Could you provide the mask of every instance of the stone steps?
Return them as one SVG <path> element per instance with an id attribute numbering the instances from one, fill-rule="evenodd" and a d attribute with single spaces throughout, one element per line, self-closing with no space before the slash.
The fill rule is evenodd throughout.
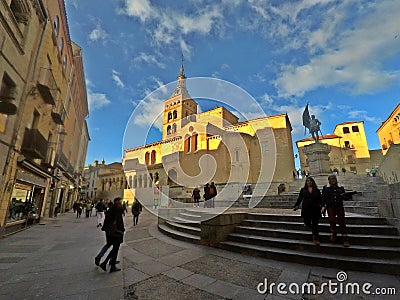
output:
<path id="1" fill-rule="evenodd" d="M 168 223 L 164 224 L 158 224 L 158 229 L 163 233 L 175 239 L 193 243 L 200 244 L 200 236 L 183 232 L 179 229 L 179 230 L 169 227 L 169 225 L 165 225 Z"/>
<path id="2" fill-rule="evenodd" d="M 322 253 L 309 252 L 272 247 L 268 247 L 251 244 L 242 243 L 230 241 L 220 243 L 223 249 L 250 255 L 255 255 L 271 259 L 303 264 L 308 265 L 314 265 L 324 267 L 328 267 L 339 268 L 343 270 L 356 270 L 368 272 L 391 274 L 400 275 L 400 260 L 387 259 L 359 258 L 358 257 L 333 255 Z"/>
<path id="3" fill-rule="evenodd" d="M 380 234 L 385 235 L 392 235 L 397 234 L 397 230 L 395 227 L 387 225 L 376 225 L 346 224 L 347 230 L 349 234 L 355 234 L 378 235 Z M 247 219 L 242 222 L 243 226 L 251 227 L 268 228 L 282 228 L 290 230 L 296 230 L 305 227 L 303 222 L 274 221 L 266 220 L 252 220 Z M 330 232 L 330 228 L 328 223 L 321 222 L 319 225 L 320 232 Z"/>
<path id="4" fill-rule="evenodd" d="M 347 248 L 343 247 L 340 233 L 337 239 L 337 244 L 333 244 L 329 241 L 330 231 L 328 222 L 326 218 L 321 220 L 320 229 L 320 246 L 315 246 L 312 242 L 312 234 L 310 229 L 304 226 L 301 216 L 287 215 L 248 214 L 247 218 L 228 236 L 227 240 L 220 243 L 221 248 L 246 254 L 255 255 L 273 259 L 327 267 L 341 268 L 345 270 L 354 270 L 393 274 L 400 275 L 400 237 L 396 228 L 387 224 L 386 219 L 371 217 L 347 217 L 346 220 L 349 238 L 351 246 Z"/>
<path id="5" fill-rule="evenodd" d="M 310 230 L 306 227 L 299 229 L 273 228 L 266 228 L 246 226 L 240 226 L 235 227 L 235 232 L 238 233 L 251 235 L 252 234 L 256 234 L 261 236 L 278 237 L 295 240 L 301 240 L 310 241 L 311 235 Z M 388 235 L 357 234 L 351 234 L 350 237 L 352 244 L 362 245 L 381 246 L 400 247 L 400 236 Z M 329 243 L 330 232 L 320 232 L 320 239 L 321 243 Z"/>
<path id="6" fill-rule="evenodd" d="M 296 213 L 283 215 L 258 213 L 247 213 L 247 218 L 234 228 L 234 232 L 228 235 L 227 239 L 219 244 L 220 248 L 245 254 L 259 256 L 271 259 L 327 267 L 339 268 L 345 270 L 353 270 L 400 275 L 400 237 L 396 228 L 388 224 L 385 218 L 366 216 L 352 216 L 346 217 L 346 221 L 351 247 L 343 247 L 340 233 L 337 239 L 337 243 L 333 244 L 329 241 L 330 233 L 329 224 L 327 218 L 321 219 L 320 227 L 320 246 L 315 246 L 312 242 L 311 230 L 304 225 L 302 217 Z M 176 239 L 199 244 L 201 231 L 200 222 L 193 222 L 196 217 L 208 213 L 190 210 L 179 213 L 178 222 L 166 221 L 158 226 L 160 231 Z"/>

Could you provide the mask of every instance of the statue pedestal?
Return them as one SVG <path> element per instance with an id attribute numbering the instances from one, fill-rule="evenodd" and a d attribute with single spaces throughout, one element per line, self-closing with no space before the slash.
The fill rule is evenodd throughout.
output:
<path id="1" fill-rule="evenodd" d="M 303 148 L 303 153 L 307 156 L 309 169 L 309 173 L 311 176 L 326 175 L 330 175 L 330 163 L 329 154 L 331 150 L 329 145 L 317 142 L 313 144 L 308 145 Z"/>

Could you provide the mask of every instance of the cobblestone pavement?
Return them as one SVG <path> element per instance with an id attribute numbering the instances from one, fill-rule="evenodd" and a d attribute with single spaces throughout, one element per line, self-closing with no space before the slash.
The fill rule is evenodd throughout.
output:
<path id="1" fill-rule="evenodd" d="M 94 265 L 94 257 L 104 243 L 104 233 L 96 228 L 96 217 L 76 219 L 72 213 L 67 213 L 55 219 L 47 220 L 41 225 L 36 225 L 29 229 L 0 240 L 0 299 L 157 299 L 305 299 L 398 299 L 398 296 L 385 296 L 367 295 L 362 293 L 353 295 L 338 292 L 332 295 L 326 286 L 323 294 L 301 292 L 301 288 L 304 283 L 314 283 L 317 289 L 330 281 L 337 283 L 336 276 L 340 270 L 274 261 L 192 244 L 175 240 L 164 235 L 157 230 L 157 218 L 145 211 L 141 214 L 138 226 L 132 226 L 132 220 L 130 216 L 125 217 L 126 233 L 120 252 L 122 272 L 106 273 Z M 372 283 L 371 292 L 377 287 L 384 288 L 394 288 L 400 294 L 400 278 L 395 276 L 357 272 L 347 272 L 347 283 L 357 283 L 361 286 L 366 283 Z M 257 287 L 261 282 L 274 283 L 273 292 L 262 295 L 257 292 Z M 278 283 L 286 283 L 285 294 L 278 292 Z M 298 285 L 300 289 L 300 293 L 290 294 Z M 292 289 L 287 288 L 292 283 Z"/>

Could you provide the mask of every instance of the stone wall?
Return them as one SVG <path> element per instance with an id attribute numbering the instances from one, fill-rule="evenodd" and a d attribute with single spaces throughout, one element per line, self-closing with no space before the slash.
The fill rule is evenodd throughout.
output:
<path id="1" fill-rule="evenodd" d="M 385 217 L 389 223 L 397 227 L 400 232 L 400 183 L 390 184 L 387 189 L 383 189 L 380 192 L 381 196 L 377 202 L 380 216 Z"/>

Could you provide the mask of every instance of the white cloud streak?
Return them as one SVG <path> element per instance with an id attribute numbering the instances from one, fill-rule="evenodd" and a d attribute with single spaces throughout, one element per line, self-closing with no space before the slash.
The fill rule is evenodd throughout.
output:
<path id="1" fill-rule="evenodd" d="M 122 88 L 126 87 L 125 86 L 125 85 L 120 78 L 120 73 L 114 70 L 112 70 L 112 78 L 116 85 Z"/>
<path id="2" fill-rule="evenodd" d="M 399 28 L 400 6 L 397 1 L 381 1 L 375 5 L 374 10 L 358 23 L 355 29 L 345 31 L 335 47 L 325 50 L 322 54 L 311 57 L 309 63 L 300 66 L 292 65 L 285 65 L 274 84 L 282 96 L 302 96 L 306 92 L 322 87 L 328 87 L 337 85 L 347 87 L 353 94 L 364 94 L 376 92 L 399 80 L 399 71 L 392 71 L 383 68 L 384 63 L 389 59 L 400 52 L 400 40 L 394 38 Z"/>
<path id="3" fill-rule="evenodd" d="M 101 28 L 100 24 L 97 24 L 95 29 L 92 30 L 89 34 L 89 40 L 92 41 L 97 41 L 102 40 L 104 41 L 108 36 L 107 32 L 103 29 Z"/>
<path id="4" fill-rule="evenodd" d="M 99 109 L 100 109 L 111 104 L 111 102 L 108 98 L 106 94 L 93 92 L 90 90 L 88 90 L 88 100 L 89 110 L 92 111 Z"/>

